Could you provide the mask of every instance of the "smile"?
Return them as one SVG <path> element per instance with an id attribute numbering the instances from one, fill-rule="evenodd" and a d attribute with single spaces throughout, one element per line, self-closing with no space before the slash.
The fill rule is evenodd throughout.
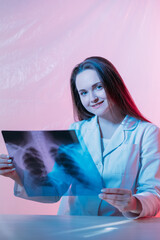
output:
<path id="1" fill-rule="evenodd" d="M 96 109 L 100 107 L 103 103 L 105 101 L 101 101 L 101 102 L 95 104 L 91 106 L 92 108 Z"/>

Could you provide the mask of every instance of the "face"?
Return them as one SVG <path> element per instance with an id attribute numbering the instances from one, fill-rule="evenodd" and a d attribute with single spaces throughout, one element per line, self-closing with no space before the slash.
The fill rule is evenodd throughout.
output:
<path id="1" fill-rule="evenodd" d="M 107 112 L 108 112 L 109 108 L 108 99 L 107 101 L 107 96 L 102 83 L 96 71 L 91 69 L 88 69 L 83 71 L 76 76 L 76 85 L 81 101 L 82 104 L 87 111 L 95 115 L 102 117 L 104 117 Z"/>

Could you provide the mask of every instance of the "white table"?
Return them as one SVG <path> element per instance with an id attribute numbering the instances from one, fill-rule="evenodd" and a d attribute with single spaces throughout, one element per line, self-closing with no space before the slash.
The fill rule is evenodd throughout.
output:
<path id="1" fill-rule="evenodd" d="M 63 240 L 69 239 L 73 240 L 78 239 L 90 239 L 101 240 L 105 239 L 128 240 L 160 240 L 160 218 L 145 218 L 138 220 L 129 220 L 125 218 L 121 217 L 110 217 L 88 216 L 62 216 L 28 215 L 0 215 L 0 240 L 28 240 L 32 239 L 41 240 Z"/>

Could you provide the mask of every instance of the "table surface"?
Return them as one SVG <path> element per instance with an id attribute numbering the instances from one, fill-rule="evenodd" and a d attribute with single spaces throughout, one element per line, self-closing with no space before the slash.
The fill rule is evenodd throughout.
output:
<path id="1" fill-rule="evenodd" d="M 96 239 L 101 240 L 105 239 L 128 240 L 160 240 L 160 218 L 144 218 L 137 220 L 129 220 L 123 217 L 111 217 L 89 216 L 67 216 L 25 215 L 0 215 L 0 240 L 27 240 L 32 239 L 41 240 L 46 239 L 44 240 L 59 239 L 57 240 L 69 239 L 73 240 L 78 239 Z"/>

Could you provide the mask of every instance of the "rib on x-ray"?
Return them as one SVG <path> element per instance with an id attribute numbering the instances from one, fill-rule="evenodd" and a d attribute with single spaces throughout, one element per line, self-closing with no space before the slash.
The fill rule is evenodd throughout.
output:
<path id="1" fill-rule="evenodd" d="M 59 180 L 56 181 L 57 171 L 59 175 L 58 179 L 63 182 L 72 186 L 79 185 L 85 189 L 91 190 L 97 194 L 101 187 L 99 183 L 101 183 L 101 178 L 98 172 L 96 167 L 93 162 L 90 155 L 87 150 L 82 147 L 78 139 L 74 130 L 66 131 L 2 131 L 3 137 L 4 138 L 9 155 L 13 158 L 13 163 L 15 166 L 23 184 L 28 194 L 33 196 L 37 194 L 35 190 L 39 188 L 43 188 L 41 194 L 45 193 L 45 195 L 53 193 L 49 192 L 45 189 L 50 189 L 56 185 Z M 76 192 L 72 194 L 83 194 L 83 190 L 81 193 L 76 191 Z M 98 180 L 96 181 L 95 176 Z"/>
<path id="2" fill-rule="evenodd" d="M 51 182 L 50 182 L 48 177 L 46 168 L 42 159 L 43 159 L 39 151 L 36 149 L 32 147 L 28 147 L 30 148 L 27 148 L 25 154 L 24 152 L 23 158 L 24 164 L 26 168 L 30 173 L 30 174 L 33 178 L 35 184 L 40 185 L 52 186 Z"/>

